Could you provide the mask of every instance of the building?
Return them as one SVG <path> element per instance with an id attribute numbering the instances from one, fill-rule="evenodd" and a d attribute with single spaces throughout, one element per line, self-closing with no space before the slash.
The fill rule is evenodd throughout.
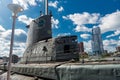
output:
<path id="1" fill-rule="evenodd" d="M 104 53 L 103 44 L 101 35 L 101 31 L 99 27 L 95 27 L 97 28 L 93 28 L 92 31 L 92 43 L 91 41 L 92 47 L 92 52 L 97 55 L 102 55 L 100 54 Z"/>
<path id="2" fill-rule="evenodd" d="M 85 43 L 81 42 L 78 44 L 79 48 L 79 52 L 82 53 L 84 52 L 84 44 Z"/>
<path id="3" fill-rule="evenodd" d="M 120 46 L 119 46 L 117 47 L 116 48 L 117 52 L 120 52 Z"/>

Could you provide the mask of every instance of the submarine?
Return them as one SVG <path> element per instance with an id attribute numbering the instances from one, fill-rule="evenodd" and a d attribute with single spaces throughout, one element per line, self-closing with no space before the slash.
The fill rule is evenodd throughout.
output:
<path id="1" fill-rule="evenodd" d="M 28 30 L 27 40 L 26 44 L 26 48 L 22 58 L 21 61 L 21 63 L 35 63 L 48 62 L 61 61 L 59 62 L 64 61 L 68 61 L 72 59 L 76 60 L 74 61 L 79 61 L 79 50 L 77 36 L 75 35 L 61 36 L 54 38 L 52 37 L 51 20 L 52 15 L 51 11 L 48 15 L 48 1 L 46 0 L 46 4 L 45 5 L 46 9 L 45 10 L 45 14 L 43 15 L 39 15 L 41 16 L 33 20 L 30 24 L 30 25 L 27 26 Z"/>
<path id="2" fill-rule="evenodd" d="M 47 1 L 49 0 L 46 0 L 46 14 L 40 16 L 32 21 L 28 27 L 27 25 L 28 31 L 27 40 L 26 44 L 27 44 L 22 58 L 19 64 L 12 64 L 10 76 L 11 79 L 9 80 L 120 80 L 120 61 L 106 61 L 100 62 L 94 61 L 82 63 L 79 60 L 79 51 L 77 37 L 76 35 L 62 36 L 61 36 L 54 38 L 52 36 L 51 20 L 52 14 L 48 14 L 48 3 Z M 6 65 L 0 65 L 0 70 L 4 72 L 0 76 L 0 80 L 6 80 L 6 75 L 8 70 L 8 66 Z M 71 61 L 71 59 L 77 61 L 79 61 L 80 62 L 75 62 Z"/>

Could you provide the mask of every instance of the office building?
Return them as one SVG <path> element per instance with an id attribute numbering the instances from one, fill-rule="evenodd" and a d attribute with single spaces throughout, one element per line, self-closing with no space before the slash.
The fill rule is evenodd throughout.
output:
<path id="1" fill-rule="evenodd" d="M 92 31 L 92 43 L 91 41 L 92 47 L 92 52 L 97 55 L 100 55 L 104 52 L 102 39 L 101 35 L 101 31 L 99 27 L 95 27 L 97 28 L 93 28 Z"/>

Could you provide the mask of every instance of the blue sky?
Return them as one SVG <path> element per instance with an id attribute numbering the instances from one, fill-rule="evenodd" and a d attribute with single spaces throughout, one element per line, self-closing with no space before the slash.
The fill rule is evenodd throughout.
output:
<path id="1" fill-rule="evenodd" d="M 84 47 L 86 52 L 91 52 L 91 29 L 94 27 L 100 27 L 101 30 L 104 47 L 105 50 L 111 51 L 115 51 L 115 47 L 120 45 L 120 0 L 49 0 L 49 10 L 51 10 L 53 14 L 52 21 L 52 27 L 53 37 L 56 37 L 62 35 L 77 35 L 78 37 L 78 41 L 80 42 L 84 42 Z M 10 3 L 15 3 L 21 5 L 24 9 L 24 11 L 18 14 L 18 17 L 16 21 L 15 37 L 14 44 L 14 52 L 12 53 L 19 55 L 21 57 L 25 49 L 25 45 L 27 34 L 27 29 L 25 26 L 29 24 L 32 20 L 40 16 L 40 10 L 44 12 L 44 7 L 43 0 L 0 0 L 0 56 L 6 56 L 9 54 L 9 50 L 11 30 L 11 26 L 12 22 L 11 13 L 7 6 Z"/>

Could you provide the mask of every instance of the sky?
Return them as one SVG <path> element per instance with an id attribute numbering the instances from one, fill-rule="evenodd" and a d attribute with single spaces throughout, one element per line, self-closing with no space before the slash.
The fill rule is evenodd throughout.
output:
<path id="1" fill-rule="evenodd" d="M 92 28 L 96 27 L 100 27 L 101 31 L 102 40 L 103 40 L 104 49 L 109 51 L 109 52 L 113 51 L 111 52 L 115 51 L 117 46 L 120 46 L 120 0 L 47 0 L 49 1 L 48 6 L 49 4 L 49 11 L 52 11 L 53 16 L 52 17 L 52 34 L 53 38 L 58 37 L 56 36 L 73 35 L 77 35 L 78 39 L 78 42 L 84 42 L 84 48 L 86 52 L 91 52 L 91 32 Z M 7 8 L 7 5 L 11 3 L 13 3 L 21 5 L 24 9 L 24 11 L 18 14 L 17 17 L 15 29 L 15 34 L 14 41 L 13 54 L 15 54 L 19 56 L 22 56 L 25 50 L 26 44 L 27 33 L 28 29 L 25 26 L 30 24 L 30 22 L 38 17 L 39 17 L 41 10 L 44 14 L 44 0 L 0 0 L 0 56 L 8 56 L 9 52 L 10 40 L 11 33 L 12 19 L 11 15 L 12 15 L 11 11 Z"/>

